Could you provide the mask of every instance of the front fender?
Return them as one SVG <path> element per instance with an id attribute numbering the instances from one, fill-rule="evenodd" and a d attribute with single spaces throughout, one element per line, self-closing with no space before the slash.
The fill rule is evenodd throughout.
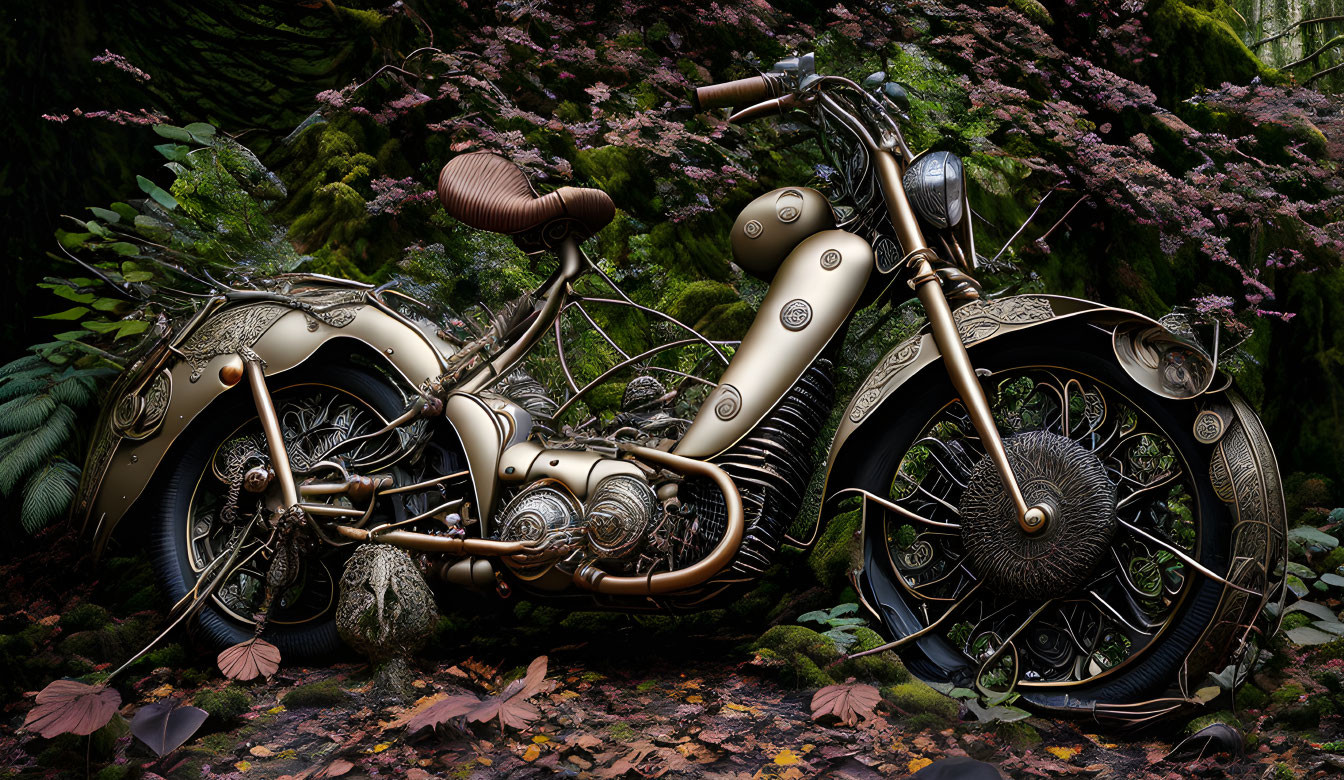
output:
<path id="1" fill-rule="evenodd" d="M 365 289 L 334 290 L 325 289 L 291 299 L 235 303 L 214 311 L 193 326 L 178 342 L 162 345 L 115 383 L 97 425 L 72 513 L 86 530 L 92 525 L 95 556 L 100 554 L 114 528 L 143 493 L 168 451 L 200 414 L 231 386 L 220 375 L 225 366 L 241 367 L 240 355 L 261 358 L 267 377 L 299 367 L 322 346 L 341 339 L 352 339 L 351 348 L 379 354 L 388 369 L 415 388 L 440 374 L 449 345 L 433 346 L 433 337 L 369 299 Z"/>
<path id="2" fill-rule="evenodd" d="M 1213 378 L 1215 363 L 1200 347 L 1167 331 L 1160 323 L 1141 314 L 1080 299 L 1049 295 L 1023 295 L 971 302 L 953 312 L 962 341 L 968 348 L 1010 333 L 1055 324 L 1065 320 L 1111 329 L 1117 360 L 1140 385 L 1166 397 L 1194 397 L 1205 392 Z M 847 440 L 870 420 L 883 417 L 875 412 L 889 404 L 899 404 L 903 389 L 919 385 L 911 382 L 924 371 L 942 371 L 941 355 L 927 328 L 891 349 L 878 363 L 854 395 L 832 440 L 827 466 L 827 498 L 830 494 L 830 472 L 845 457 Z M 1169 353 L 1180 358 L 1182 376 L 1173 378 L 1162 358 Z"/>

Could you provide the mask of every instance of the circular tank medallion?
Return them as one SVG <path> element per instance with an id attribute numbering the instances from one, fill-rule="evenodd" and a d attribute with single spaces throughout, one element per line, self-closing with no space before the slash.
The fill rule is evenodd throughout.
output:
<path id="1" fill-rule="evenodd" d="M 763 225 L 758 221 L 753 219 L 747 222 L 743 227 L 743 231 L 748 238 L 754 239 L 760 236 L 763 231 Z"/>
<path id="2" fill-rule="evenodd" d="M 778 219 L 784 223 L 790 223 L 798 219 L 801 214 L 804 201 L 801 193 L 796 190 L 788 190 L 780 195 L 776 201 L 776 211 Z"/>
<path id="3" fill-rule="evenodd" d="M 834 249 L 828 249 L 821 254 L 820 261 L 822 268 L 826 270 L 832 270 L 838 267 L 842 259 L 841 253 Z"/>
<path id="4" fill-rule="evenodd" d="M 812 317 L 812 311 L 810 306 L 804 299 L 793 299 L 784 305 L 780 314 L 780 320 L 786 329 L 793 331 L 800 331 L 809 324 Z"/>

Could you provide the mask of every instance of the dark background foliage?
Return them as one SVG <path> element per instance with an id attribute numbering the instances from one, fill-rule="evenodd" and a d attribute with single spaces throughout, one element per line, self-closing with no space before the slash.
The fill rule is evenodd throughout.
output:
<path id="1" fill-rule="evenodd" d="M 1259 61 L 1247 47 L 1278 24 L 1269 16 L 1245 18 L 1255 4 L 1205 0 L 1010 2 L 1003 7 L 929 2 L 813 4 L 724 2 L 703 7 L 627 0 L 574 6 L 535 2 L 499 3 L 175 2 L 131 5 L 84 1 L 55 16 L 39 4 L 15 4 L 4 18 L 6 131 L 12 154 L 2 173 L 12 291 L 2 339 L 11 357 L 65 327 L 36 319 L 66 303 L 33 288 L 44 276 L 80 272 L 60 255 L 52 233 L 90 215 L 85 207 L 139 197 L 137 174 L 170 189 L 151 124 L 207 122 L 254 152 L 287 186 L 287 196 L 267 207 L 309 270 L 380 280 L 395 273 L 428 283 L 453 304 L 504 300 L 535 281 L 538 268 L 504 246 L 445 219 L 429 195 L 438 166 L 456 152 L 484 147 L 508 154 L 529 170 L 543 189 L 568 183 L 602 186 L 623 212 L 595 242 L 610 271 L 637 296 L 723 338 L 741 335 L 761 289 L 730 266 L 724 233 L 738 207 L 772 185 L 817 180 L 819 156 L 808 140 L 774 124 L 739 130 L 685 107 L 684 94 L 697 85 L 748 74 L 795 50 L 817 49 L 823 69 L 857 77 L 881 67 L 912 87 L 915 146 L 943 146 L 964 155 L 975 184 L 982 254 L 993 255 L 1024 221 L 1031 221 L 985 277 L 993 286 L 1075 294 L 1159 315 L 1183 304 L 1224 319 L 1245 342 L 1238 381 L 1264 413 L 1286 471 L 1344 473 L 1341 350 L 1341 183 L 1336 169 L 1344 144 L 1338 101 Z M 1320 24 L 1257 50 L 1279 63 L 1317 41 Z M 878 349 L 858 344 L 850 372 L 859 377 Z M 606 322 L 638 341 L 641 322 Z M 1280 15 L 1298 19 L 1312 10 L 1294 6 Z"/>

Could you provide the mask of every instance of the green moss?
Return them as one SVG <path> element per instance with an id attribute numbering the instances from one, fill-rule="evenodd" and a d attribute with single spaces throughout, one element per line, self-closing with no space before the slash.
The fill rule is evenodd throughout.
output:
<path id="1" fill-rule="evenodd" d="M 837 591 L 848 583 L 848 573 L 859 565 L 858 534 L 863 513 L 855 510 L 837 515 L 831 519 L 809 555 L 808 563 L 822 587 Z"/>
<path id="2" fill-rule="evenodd" d="M 918 679 L 912 679 L 907 682 L 883 688 L 881 693 L 885 699 L 906 714 L 926 714 L 938 717 L 945 721 L 954 720 L 960 708 L 956 701 L 940 693 Z"/>
<path id="3" fill-rule="evenodd" d="M 1309 625 L 1312 623 L 1312 618 L 1304 613 L 1299 612 L 1295 612 L 1284 617 L 1282 624 L 1282 630 L 1286 631 L 1291 629 Z"/>
<path id="4" fill-rule="evenodd" d="M 1037 0 L 1009 0 L 1009 4 L 1012 8 L 1025 16 L 1039 26 L 1044 27 L 1052 26 L 1054 22 L 1047 9 Z"/>
<path id="5" fill-rule="evenodd" d="M 1201 89 L 1216 87 L 1225 81 L 1243 85 L 1258 77 L 1273 84 L 1281 81 L 1279 74 L 1261 63 L 1227 22 L 1223 0 L 1205 0 L 1189 3 L 1178 0 L 1154 0 L 1146 6 L 1147 16 L 1145 28 L 1152 40 L 1152 48 L 1160 55 L 1148 66 L 1155 71 L 1143 80 L 1159 93 L 1159 103 L 1178 106 L 1182 100 Z"/>
<path id="6" fill-rule="evenodd" d="M 1259 710 L 1264 708 L 1270 701 L 1269 695 L 1254 685 L 1246 684 L 1237 689 L 1235 695 L 1235 704 L 1238 709 L 1244 709 Z"/>
<path id="7" fill-rule="evenodd" d="M 348 700 L 349 694 L 341 688 L 338 681 L 334 677 L 316 682 L 310 683 L 296 687 L 284 695 L 282 702 L 286 708 L 332 706 L 344 703 Z"/>
<path id="8" fill-rule="evenodd" d="M 194 706 L 204 710 L 219 723 L 228 723 L 235 720 L 251 708 L 253 700 L 245 687 L 235 682 L 220 690 L 207 690 L 197 693 L 193 700 Z"/>
<path id="9" fill-rule="evenodd" d="M 59 623 L 63 631 L 70 633 L 101 628 L 111 623 L 111 616 L 105 608 L 96 604 L 86 602 L 75 606 L 61 615 Z"/>
<path id="10" fill-rule="evenodd" d="M 638 732 L 626 722 L 622 721 L 618 721 L 613 723 L 608 727 L 608 731 L 614 740 L 621 743 L 627 743 L 634 740 L 638 737 Z"/>
<path id="11" fill-rule="evenodd" d="M 837 665 L 829 676 L 838 681 L 852 677 L 858 680 L 883 685 L 903 683 L 913 679 L 894 652 L 885 651 L 880 653 L 847 660 Z M 885 644 L 885 640 L 876 632 L 869 628 L 861 626 L 853 631 L 857 641 L 851 649 L 854 653 L 869 650 Z"/>
<path id="12" fill-rule="evenodd" d="M 815 631 L 801 626 L 778 625 L 771 628 L 757 640 L 752 649 L 764 658 L 780 660 L 787 671 L 783 676 L 784 680 L 800 688 L 821 688 L 837 681 L 823 669 L 838 660 L 839 654 L 833 642 L 828 638 Z"/>
<path id="13" fill-rule="evenodd" d="M 1281 705 L 1295 703 L 1306 693 L 1305 689 L 1297 683 L 1290 682 L 1282 685 L 1277 689 L 1269 694 L 1270 701 L 1276 705 Z"/>
<path id="14" fill-rule="evenodd" d="M 94 776 L 94 780 L 123 780 L 131 775 L 132 765 L 128 763 L 126 764 L 110 764 L 104 767 Z"/>
<path id="15" fill-rule="evenodd" d="M 996 735 L 1003 741 L 1017 750 L 1024 750 L 1036 747 L 1042 743 L 1043 739 L 1040 734 L 1033 726 L 1022 720 L 1008 722 L 1002 721 L 997 722 L 995 726 Z"/>
<path id="16" fill-rule="evenodd" d="M 1188 722 L 1185 728 L 1185 734 L 1191 734 L 1216 723 L 1225 724 L 1239 730 L 1243 727 L 1242 721 L 1229 711 L 1223 710 L 1195 718 Z"/>

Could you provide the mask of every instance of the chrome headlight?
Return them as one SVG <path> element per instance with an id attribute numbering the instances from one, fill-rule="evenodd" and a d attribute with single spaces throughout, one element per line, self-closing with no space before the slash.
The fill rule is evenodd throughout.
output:
<path id="1" fill-rule="evenodd" d="M 945 151 L 928 153 L 917 158 L 906 171 L 903 177 L 903 186 L 913 207 L 922 218 L 937 228 L 945 228 L 957 225 L 964 216 L 964 180 L 962 162 L 956 155 Z"/>

